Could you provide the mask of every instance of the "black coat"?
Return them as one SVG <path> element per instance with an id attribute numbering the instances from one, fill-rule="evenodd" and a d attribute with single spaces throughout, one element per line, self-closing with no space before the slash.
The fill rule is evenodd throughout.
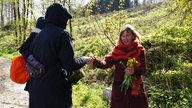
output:
<path id="1" fill-rule="evenodd" d="M 31 78 L 30 81 L 29 93 L 30 98 L 29 105 L 30 103 L 30 108 L 70 108 L 72 105 L 72 100 L 71 98 L 72 90 L 70 81 L 66 78 L 66 76 L 62 70 L 63 69 L 67 70 L 68 73 L 75 70 L 79 69 L 85 65 L 85 60 L 82 56 L 82 58 L 75 59 L 74 56 L 73 48 L 72 48 L 70 35 L 62 28 L 55 26 L 51 23 L 47 23 L 44 29 L 39 33 L 31 44 L 29 51 L 29 52 L 33 54 L 33 56 L 46 66 L 46 73 L 40 78 L 39 79 L 35 79 Z"/>
<path id="2" fill-rule="evenodd" d="M 29 54 L 29 50 L 28 52 L 30 45 L 35 38 L 37 34 L 42 30 L 38 28 L 34 28 L 30 34 L 30 35 L 27 39 L 21 46 L 19 49 L 19 51 L 22 55 L 24 58 L 26 62 L 27 60 L 27 58 Z M 26 84 L 26 85 L 24 89 L 24 90 L 28 91 L 29 89 L 29 80 Z"/>
<path id="3" fill-rule="evenodd" d="M 36 35 L 42 30 L 38 28 L 34 28 L 30 34 L 30 35 L 24 43 L 23 43 L 19 49 L 19 52 L 23 55 L 25 60 L 27 59 L 28 55 L 28 50 L 30 46 L 30 45 L 36 36 Z"/>

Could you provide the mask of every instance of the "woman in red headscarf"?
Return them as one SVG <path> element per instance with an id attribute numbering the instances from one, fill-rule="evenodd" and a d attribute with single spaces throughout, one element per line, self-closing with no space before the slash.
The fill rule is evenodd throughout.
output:
<path id="1" fill-rule="evenodd" d="M 117 44 L 109 54 L 105 56 L 105 60 L 101 61 L 95 58 L 93 60 L 93 65 L 94 67 L 104 69 L 112 67 L 114 65 L 115 67 L 113 79 L 112 89 L 111 102 L 111 108 L 148 108 L 148 103 L 146 93 L 143 84 L 141 75 L 144 75 L 146 72 L 146 60 L 145 51 L 144 47 L 140 44 L 139 45 L 139 40 L 140 40 L 138 32 L 130 25 L 125 25 L 121 30 L 119 40 Z M 122 89 L 125 74 L 131 76 L 132 78 L 132 85 L 130 86 L 126 89 Z M 126 65 L 129 58 L 135 58 L 138 63 L 133 67 L 127 67 Z"/>

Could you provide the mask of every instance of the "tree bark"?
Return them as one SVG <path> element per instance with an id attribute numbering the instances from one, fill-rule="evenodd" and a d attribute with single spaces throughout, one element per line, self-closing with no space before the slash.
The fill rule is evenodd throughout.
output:
<path id="1" fill-rule="evenodd" d="M 18 23 L 17 19 L 18 21 L 17 16 L 16 2 L 14 0 L 13 5 L 13 11 L 14 15 L 15 29 L 15 38 L 16 36 L 15 40 L 15 44 L 19 43 L 18 42 L 18 28 L 17 21 Z"/>
<path id="2" fill-rule="evenodd" d="M 0 11 L 1 19 L 1 27 L 5 26 L 4 25 L 4 17 L 3 12 L 4 8 L 4 4 L 3 0 L 1 0 L 1 7 Z"/>
<path id="3" fill-rule="evenodd" d="M 18 37 L 18 42 L 20 43 L 22 40 L 22 34 L 21 36 L 22 32 L 21 19 L 20 9 L 19 4 L 20 6 L 19 0 L 16 1 L 17 15 L 17 19 L 18 19 L 16 23 L 17 23 L 18 27 L 18 31 L 19 29 L 18 34 L 19 32 Z"/>
<path id="4" fill-rule="evenodd" d="M 33 13 L 35 12 L 33 12 L 34 6 L 34 1 L 32 0 L 31 1 L 30 5 L 29 5 L 31 9 L 30 14 L 31 15 L 30 18 L 32 21 L 35 21 L 35 17 Z M 32 30 L 32 25 L 34 24 L 29 23 L 30 31 Z"/>
<path id="5" fill-rule="evenodd" d="M 72 29 L 73 31 L 72 24 L 72 20 L 70 18 L 69 22 L 70 32 L 72 38 Z M 68 0 L 68 5 L 69 11 L 71 14 L 71 0 Z"/>
<path id="6" fill-rule="evenodd" d="M 26 2 L 27 1 L 23 0 L 23 17 L 22 15 L 23 22 L 22 20 L 23 24 L 23 28 L 22 26 L 23 30 L 22 41 L 23 43 L 26 38 L 26 28 L 27 30 L 26 23 L 26 19 L 27 21 L 26 14 Z"/>
<path id="7" fill-rule="evenodd" d="M 27 30 L 28 25 L 29 13 L 30 1 L 28 0 L 24 1 L 26 0 L 23 0 L 23 17 L 22 15 L 23 19 L 23 25 L 22 30 L 23 28 L 23 33 L 21 34 L 23 34 L 22 38 L 22 42 L 24 42 L 26 39 L 27 33 L 26 29 Z"/>
<path id="8" fill-rule="evenodd" d="M 63 0 L 63 4 L 65 7 L 66 1 L 66 0 Z"/>

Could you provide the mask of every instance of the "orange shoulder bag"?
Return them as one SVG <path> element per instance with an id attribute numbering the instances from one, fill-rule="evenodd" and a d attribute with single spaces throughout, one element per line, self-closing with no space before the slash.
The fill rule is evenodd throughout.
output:
<path id="1" fill-rule="evenodd" d="M 12 81 L 16 83 L 23 84 L 27 82 L 29 80 L 30 76 L 28 72 L 26 70 L 26 62 L 23 57 L 22 55 L 20 56 L 14 57 L 12 60 L 10 68 L 10 77 Z"/>

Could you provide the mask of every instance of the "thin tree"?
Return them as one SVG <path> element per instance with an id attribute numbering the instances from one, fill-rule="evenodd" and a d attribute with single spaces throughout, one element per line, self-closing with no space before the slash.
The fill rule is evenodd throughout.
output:
<path id="1" fill-rule="evenodd" d="M 21 36 L 22 32 L 22 28 L 21 21 L 22 19 L 21 18 L 20 5 L 20 0 L 16 0 L 16 5 L 17 13 L 16 11 L 17 15 L 17 19 L 16 23 L 18 26 L 18 34 L 19 32 L 18 39 L 19 44 L 22 40 L 22 34 Z"/>
<path id="2" fill-rule="evenodd" d="M 139 5 L 138 0 L 134 0 L 134 6 L 138 6 Z"/>
<path id="3" fill-rule="evenodd" d="M 66 1 L 68 0 L 64 0 L 63 3 L 63 4 L 66 8 L 66 4 L 67 4 L 69 12 L 71 13 L 71 7 L 72 5 L 71 0 Z M 72 24 L 72 20 L 70 19 L 68 23 L 69 23 L 69 27 L 71 36 L 72 36 L 72 29 L 73 31 Z"/>
<path id="4" fill-rule="evenodd" d="M 1 3 L 0 13 L 1 17 L 1 27 L 5 26 L 4 25 L 4 17 L 3 12 L 4 8 L 4 4 L 3 0 L 1 0 L 0 4 Z"/>
<path id="5" fill-rule="evenodd" d="M 23 36 L 22 41 L 23 42 L 26 38 L 26 34 L 27 24 L 26 11 L 27 10 L 26 7 L 26 2 L 27 1 L 23 0 L 23 13 L 22 17 L 23 21 L 23 27 L 24 31 L 22 32 L 24 32 L 22 38 Z"/>
<path id="6" fill-rule="evenodd" d="M 34 2 L 35 1 L 31 0 L 29 6 L 30 10 L 29 15 L 30 13 L 30 18 L 33 22 L 35 20 L 34 11 Z M 34 24 L 30 23 L 29 22 L 30 25 L 29 26 L 31 31 L 32 27 L 31 25 L 32 25 Z"/>
<path id="7" fill-rule="evenodd" d="M 63 0 L 63 4 L 65 7 L 66 1 L 66 0 Z"/>
<path id="8" fill-rule="evenodd" d="M 27 0 L 23 0 L 23 15 L 22 13 L 23 17 L 22 15 L 23 23 L 23 28 L 22 26 L 23 30 L 23 34 L 22 38 L 23 36 L 22 40 L 23 38 L 22 42 L 24 42 L 26 39 L 27 32 L 26 31 L 28 27 L 29 16 L 29 12 L 30 10 L 29 9 L 31 5 L 29 4 L 33 4 L 31 2 L 33 1 Z"/>
<path id="9" fill-rule="evenodd" d="M 13 11 L 14 15 L 15 29 L 15 42 L 17 45 L 18 42 L 18 38 L 17 40 L 18 36 L 18 27 L 17 23 L 18 21 L 17 14 L 16 1 L 12 2 L 13 4 Z"/>
<path id="10" fill-rule="evenodd" d="M 6 15 L 6 18 L 7 22 L 11 22 L 14 21 L 14 16 L 13 18 L 14 14 L 13 16 L 13 9 L 12 11 L 13 7 L 13 4 L 10 2 L 5 3 L 7 4 L 6 8 L 7 7 L 5 15 Z"/>

